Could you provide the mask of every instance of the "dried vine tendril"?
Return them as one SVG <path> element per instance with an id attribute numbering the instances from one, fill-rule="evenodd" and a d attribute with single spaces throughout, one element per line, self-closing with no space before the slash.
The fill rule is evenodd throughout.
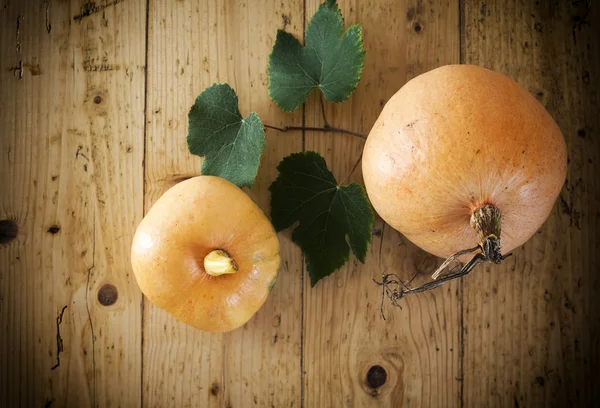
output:
<path id="1" fill-rule="evenodd" d="M 487 204 L 475 210 L 471 217 L 471 226 L 482 236 L 479 244 L 475 247 L 461 250 L 449 256 L 432 275 L 432 281 L 416 287 L 409 286 L 418 274 L 418 271 L 409 282 L 404 282 L 397 274 L 383 274 L 381 283 L 374 279 L 375 283 L 382 287 L 381 316 L 385 320 L 383 309 L 385 297 L 389 298 L 393 306 L 401 307 L 398 302 L 408 294 L 419 293 L 434 289 L 449 281 L 460 278 L 468 274 L 480 263 L 487 262 L 498 264 L 513 254 L 502 255 L 500 243 L 501 223 L 501 217 L 499 209 L 493 205 Z M 477 252 L 465 265 L 460 264 L 449 269 L 447 273 L 443 273 L 450 265 L 460 257 L 473 252 Z"/>

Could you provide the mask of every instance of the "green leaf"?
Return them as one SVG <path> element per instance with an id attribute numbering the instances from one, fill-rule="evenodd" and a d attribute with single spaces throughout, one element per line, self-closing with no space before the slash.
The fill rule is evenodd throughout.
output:
<path id="1" fill-rule="evenodd" d="M 190 152 L 205 158 L 201 170 L 203 175 L 212 175 L 222 177 L 239 186 L 251 186 L 256 178 L 262 152 L 265 146 L 265 134 L 263 124 L 256 113 L 252 113 L 244 119 L 239 112 L 237 94 L 228 84 L 215 84 L 204 90 L 196 100 L 189 113 L 189 127 L 187 141 Z"/>
<path id="2" fill-rule="evenodd" d="M 283 159 L 278 166 L 279 176 L 270 186 L 271 198 L 271 213 L 273 225 L 278 232 L 299 221 L 299 225 L 293 231 L 292 238 L 302 249 L 306 259 L 312 286 L 348 262 L 350 249 L 363 264 L 371 241 L 374 215 L 363 187 L 355 183 L 339 187 L 332 173 L 328 170 L 324 158 L 315 152 L 304 152 L 293 154 Z"/>
<path id="3" fill-rule="evenodd" d="M 319 6 L 317 13 L 311 19 L 306 30 L 306 44 L 304 48 L 294 36 L 278 29 L 276 41 L 269 59 L 268 73 L 269 77 L 269 96 L 283 111 L 293 111 L 303 104 L 313 90 L 319 88 L 329 102 L 343 102 L 355 91 L 362 72 L 365 53 L 362 40 L 362 29 L 360 25 L 353 25 L 343 34 L 343 19 L 335 1 L 329 0 Z"/>

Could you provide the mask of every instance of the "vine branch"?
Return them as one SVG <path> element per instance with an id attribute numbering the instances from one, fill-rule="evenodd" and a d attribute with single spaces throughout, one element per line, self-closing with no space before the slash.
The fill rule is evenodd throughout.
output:
<path id="1" fill-rule="evenodd" d="M 383 297 L 386 296 L 391 300 L 391 305 L 400 307 L 398 302 L 408 294 L 419 293 L 434 289 L 449 281 L 460 278 L 468 274 L 480 263 L 492 261 L 485 251 L 482 245 L 476 247 L 463 250 L 451 255 L 434 273 L 434 280 L 413 288 L 409 286 L 416 275 L 408 282 L 404 282 L 397 274 L 383 274 L 381 283 L 374 279 L 373 280 L 377 285 L 382 286 L 382 304 L 381 311 L 382 317 L 385 321 L 383 310 Z M 474 252 L 479 249 L 481 251 L 476 253 L 468 262 L 461 267 L 460 265 L 449 270 L 449 273 L 438 278 L 442 271 L 453 261 L 465 254 Z M 513 254 L 503 255 L 501 261 L 512 255 Z"/>
<path id="2" fill-rule="evenodd" d="M 357 160 L 353 166 L 350 172 L 339 184 L 342 185 L 347 181 L 357 168 L 359 165 L 362 159 L 363 153 L 361 152 Z"/>
<path id="3" fill-rule="evenodd" d="M 263 124 L 264 127 L 269 129 L 276 130 L 281 132 L 296 131 L 302 130 L 307 131 L 313 131 L 328 132 L 341 133 L 359 137 L 365 140 L 367 139 L 367 135 L 362 133 L 356 132 L 350 130 L 334 127 L 329 126 L 327 125 L 323 127 L 292 126 L 278 127 L 266 124 Z"/>
<path id="4" fill-rule="evenodd" d="M 323 94 L 321 93 L 319 93 L 320 103 L 321 111 L 325 127 L 330 127 L 326 117 L 325 110 L 325 108 L 323 98 Z"/>

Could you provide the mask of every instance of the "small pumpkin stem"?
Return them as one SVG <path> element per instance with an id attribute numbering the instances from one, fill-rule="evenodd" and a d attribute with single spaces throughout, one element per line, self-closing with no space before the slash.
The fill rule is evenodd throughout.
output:
<path id="1" fill-rule="evenodd" d="M 491 235 L 495 235 L 497 237 L 501 237 L 501 214 L 498 208 L 490 204 L 486 204 L 473 211 L 470 221 L 471 226 L 484 237 Z"/>
<path id="2" fill-rule="evenodd" d="M 216 249 L 209 253 L 204 259 L 204 268 L 206 273 L 212 276 L 219 276 L 225 274 L 232 274 L 238 272 L 238 267 L 236 263 L 232 257 L 225 251 L 221 249 Z"/>
<path id="3" fill-rule="evenodd" d="M 504 259 L 501 253 L 500 237 L 501 235 L 501 214 L 498 208 L 490 204 L 487 204 L 478 208 L 472 213 L 470 223 L 473 228 L 480 234 L 481 238 L 479 245 L 486 260 L 498 264 Z"/>

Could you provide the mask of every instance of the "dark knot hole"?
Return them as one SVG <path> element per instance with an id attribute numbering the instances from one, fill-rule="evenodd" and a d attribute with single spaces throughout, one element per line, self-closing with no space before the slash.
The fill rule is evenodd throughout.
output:
<path id="1" fill-rule="evenodd" d="M 110 306 L 116 303 L 118 297 L 118 293 L 117 288 L 113 285 L 108 283 L 102 286 L 98 292 L 98 300 L 101 305 L 106 306 Z"/>
<path id="2" fill-rule="evenodd" d="M 368 370 L 366 379 L 367 385 L 371 388 L 375 389 L 381 387 L 386 383 L 387 379 L 387 372 L 382 366 L 378 365 L 374 365 Z"/>
<path id="3" fill-rule="evenodd" d="M 17 237 L 18 227 L 15 221 L 8 219 L 0 220 L 0 244 L 8 244 Z"/>

